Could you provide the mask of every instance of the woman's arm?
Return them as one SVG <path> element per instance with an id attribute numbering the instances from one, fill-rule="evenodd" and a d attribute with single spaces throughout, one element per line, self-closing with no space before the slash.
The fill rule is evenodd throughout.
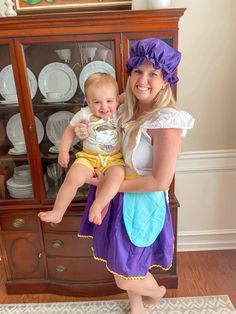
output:
<path id="1" fill-rule="evenodd" d="M 148 132 L 152 138 L 153 146 L 153 164 L 152 175 L 146 176 L 131 180 L 126 180 L 122 183 L 119 192 L 144 192 L 159 191 L 163 191 L 168 189 L 172 181 L 176 166 L 176 162 L 178 155 L 180 151 L 181 137 L 181 129 L 153 129 Z"/>

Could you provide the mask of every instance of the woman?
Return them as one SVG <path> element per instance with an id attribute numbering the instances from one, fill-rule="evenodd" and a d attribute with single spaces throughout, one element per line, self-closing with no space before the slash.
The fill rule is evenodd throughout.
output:
<path id="1" fill-rule="evenodd" d="M 93 237 L 93 246 L 94 258 L 105 262 L 108 270 L 113 273 L 117 286 L 127 292 L 130 302 L 130 314 L 145 314 L 145 307 L 153 305 L 165 294 L 166 290 L 164 286 L 159 286 L 149 271 L 152 267 L 159 267 L 167 271 L 172 265 L 174 240 L 172 222 L 168 204 L 167 191 L 171 183 L 175 170 L 176 162 L 180 149 L 181 135 L 185 135 L 186 130 L 193 127 L 194 119 L 188 113 L 176 110 L 171 88 L 177 83 L 178 79 L 174 74 L 181 57 L 180 53 L 159 39 L 153 38 L 148 38 L 135 43 L 131 49 L 127 65 L 128 78 L 124 105 L 120 105 L 120 124 L 123 132 L 122 151 L 126 166 L 126 178 L 120 187 L 120 191 L 109 205 L 109 209 L 101 225 L 96 226 L 88 222 L 88 212 L 95 196 L 95 188 L 91 187 L 79 235 L 85 237 L 89 236 Z M 81 138 L 87 137 L 85 125 L 79 124 L 76 133 Z M 93 178 L 90 183 L 98 186 L 103 179 L 101 173 L 97 171 L 97 178 Z"/>

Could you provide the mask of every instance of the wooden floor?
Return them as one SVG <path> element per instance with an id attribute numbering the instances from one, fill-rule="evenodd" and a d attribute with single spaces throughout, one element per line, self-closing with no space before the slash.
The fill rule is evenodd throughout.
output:
<path id="1" fill-rule="evenodd" d="M 227 294 L 230 298 L 230 299 L 236 309 L 236 250 L 223 250 L 221 251 L 191 252 L 178 253 L 178 265 L 179 287 L 175 290 L 168 290 L 166 297 L 193 296 L 220 295 Z M 43 302 L 59 302 L 82 301 L 91 300 L 87 298 L 67 297 L 49 294 L 14 295 L 7 295 L 4 286 L 5 277 L 2 267 L 0 269 L 0 278 L 1 282 L 0 289 L 0 303 L 10 303 Z M 110 297 L 94 298 L 92 300 L 120 299 L 126 298 L 126 294 L 125 293 Z"/>

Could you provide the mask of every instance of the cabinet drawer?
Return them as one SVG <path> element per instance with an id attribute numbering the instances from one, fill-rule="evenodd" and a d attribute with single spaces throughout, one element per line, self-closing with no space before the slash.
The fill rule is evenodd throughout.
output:
<path id="1" fill-rule="evenodd" d="M 109 272 L 107 270 L 104 262 L 94 261 L 93 257 L 81 258 L 76 258 L 56 257 L 54 258 L 52 257 L 47 258 L 48 267 L 48 271 L 50 279 L 60 280 L 62 281 L 66 280 L 77 281 L 85 281 L 85 282 L 101 280 L 107 281 L 113 278 L 113 275 Z"/>
<path id="2" fill-rule="evenodd" d="M 92 252 L 91 248 L 92 244 L 92 239 L 90 238 L 79 238 L 76 233 L 65 234 L 61 233 L 44 233 L 45 251 L 47 255 L 66 256 L 83 256 L 85 257 L 92 256 Z"/>
<path id="3" fill-rule="evenodd" d="M 65 215 L 60 223 L 56 224 L 52 223 L 42 223 L 43 232 L 44 231 L 73 231 L 78 232 L 80 224 L 82 217 L 82 215 L 77 215 L 69 216 Z"/>
<path id="4" fill-rule="evenodd" d="M 32 231 L 37 231 L 39 228 L 39 221 L 37 216 L 35 215 L 29 215 L 13 214 L 15 215 L 8 214 L 7 216 L 3 215 L 0 216 L 0 225 L 2 230 L 5 231 L 10 231 L 14 230 L 15 231 L 19 230 Z"/>

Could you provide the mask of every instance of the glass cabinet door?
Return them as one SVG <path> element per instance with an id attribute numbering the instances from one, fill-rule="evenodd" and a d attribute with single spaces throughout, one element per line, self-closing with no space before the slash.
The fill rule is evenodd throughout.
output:
<path id="1" fill-rule="evenodd" d="M 10 59 L 9 49 L 8 45 L 0 45 L 0 201 L 6 200 L 5 201 L 25 199 L 34 199 L 34 194 L 28 157 L 26 149 L 25 139 L 20 111 L 12 66 Z M 33 73 L 29 72 L 29 84 L 31 88 L 32 94 L 36 92 L 37 88 L 37 81 Z M 36 121 L 40 131 L 40 135 L 43 131 L 43 127 L 40 121 Z"/>
<path id="2" fill-rule="evenodd" d="M 111 40 L 98 40 L 100 41 L 52 42 L 36 43 L 23 45 L 26 64 L 28 71 L 31 71 L 37 79 L 37 91 L 32 96 L 32 105 L 34 114 L 36 118 L 43 127 L 44 133 L 38 133 L 42 167 L 44 176 L 45 196 L 46 201 L 54 200 L 61 185 L 67 173 L 68 168 L 62 168 L 58 163 L 58 156 L 61 138 L 65 129 L 76 112 L 86 105 L 83 90 L 83 85 L 86 79 L 94 70 L 111 73 L 116 78 L 115 67 L 115 43 Z M 70 150 L 70 165 L 75 159 L 75 155 L 81 146 L 76 137 L 75 137 Z M 88 186 L 86 184 L 78 190 L 75 200 L 80 201 L 85 200 L 88 192 Z M 37 132 L 41 132 L 41 128 L 37 128 Z"/>

